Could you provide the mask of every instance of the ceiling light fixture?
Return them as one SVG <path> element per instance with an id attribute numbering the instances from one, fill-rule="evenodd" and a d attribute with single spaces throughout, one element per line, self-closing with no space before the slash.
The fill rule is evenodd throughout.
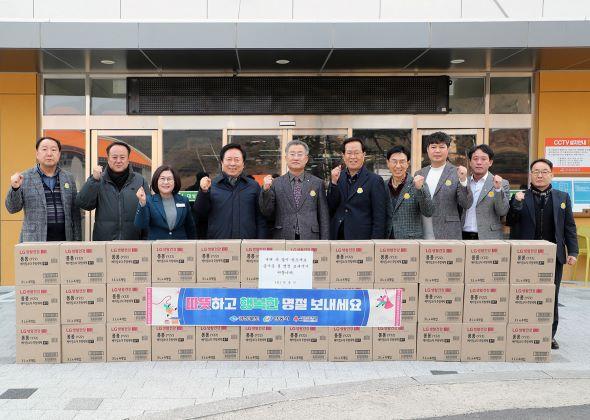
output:
<path id="1" fill-rule="evenodd" d="M 111 65 L 115 64 L 115 61 L 111 60 L 105 59 L 100 61 L 101 63 L 107 65 Z"/>
<path id="2" fill-rule="evenodd" d="M 465 60 L 463 59 L 454 59 L 449 62 L 452 64 L 461 64 L 465 62 Z"/>
<path id="3" fill-rule="evenodd" d="M 290 60 L 284 59 L 278 59 L 280 60 L 276 60 L 276 63 L 281 65 L 285 65 L 290 63 Z"/>

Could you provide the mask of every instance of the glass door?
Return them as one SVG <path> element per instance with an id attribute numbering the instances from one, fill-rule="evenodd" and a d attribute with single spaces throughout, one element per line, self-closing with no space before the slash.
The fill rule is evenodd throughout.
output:
<path id="1" fill-rule="evenodd" d="M 309 160 L 307 166 L 307 171 L 316 176 L 328 182 L 329 182 L 331 170 L 336 166 L 342 162 L 341 145 L 348 135 L 348 129 L 290 129 L 287 134 L 288 140 L 299 140 L 305 142 L 309 147 Z"/>
<path id="2" fill-rule="evenodd" d="M 131 148 L 131 152 L 129 157 L 131 170 L 140 174 L 145 178 L 148 184 L 150 184 L 152 174 L 158 165 L 160 150 L 157 130 L 93 130 L 91 133 L 91 165 L 89 174 L 96 165 L 100 165 L 105 169 L 107 165 L 107 156 L 106 149 L 112 142 L 121 141 L 127 143 Z M 90 222 L 87 228 L 88 229 L 86 237 L 90 239 L 94 220 L 94 212 L 91 212 Z"/>
<path id="3" fill-rule="evenodd" d="M 483 144 L 483 129 L 429 129 L 427 130 L 418 130 L 418 142 L 413 144 L 413 151 L 412 155 L 419 158 L 412 159 L 412 173 L 417 170 L 430 164 L 426 149 L 427 139 L 430 134 L 438 131 L 442 131 L 448 134 L 451 138 L 451 143 L 449 149 L 448 160 L 455 165 L 462 165 L 468 168 L 468 162 L 467 153 L 470 148 L 477 144 Z"/>
<path id="4" fill-rule="evenodd" d="M 246 153 L 246 159 L 244 173 L 252 177 L 261 185 L 266 175 L 282 174 L 284 171 L 284 162 L 283 151 L 286 138 L 286 130 L 228 130 L 227 135 L 227 143 L 236 143 L 241 145 Z"/>

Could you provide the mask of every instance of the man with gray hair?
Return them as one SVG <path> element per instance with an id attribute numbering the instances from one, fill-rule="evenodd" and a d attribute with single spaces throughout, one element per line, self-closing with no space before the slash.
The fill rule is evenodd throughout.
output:
<path id="1" fill-rule="evenodd" d="M 259 197 L 259 204 L 262 214 L 268 219 L 275 219 L 274 226 L 270 226 L 273 239 L 306 240 L 329 239 L 329 212 L 324 184 L 321 179 L 305 172 L 305 167 L 309 158 L 309 148 L 307 144 L 298 140 L 293 140 L 288 143 L 285 149 L 288 172 L 284 175 L 274 179 L 269 175 L 264 178 L 263 187 Z"/>

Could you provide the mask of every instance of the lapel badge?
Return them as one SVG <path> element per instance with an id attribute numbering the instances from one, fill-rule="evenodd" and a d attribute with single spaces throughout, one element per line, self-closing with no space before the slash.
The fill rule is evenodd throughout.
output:
<path id="1" fill-rule="evenodd" d="M 313 197 L 317 196 L 316 195 L 316 194 L 315 190 L 311 190 L 310 192 L 310 196 Z"/>
<path id="2" fill-rule="evenodd" d="M 492 198 L 493 198 L 495 194 L 494 195 L 494 191 L 490 191 L 488 194 L 489 197 Z"/>
<path id="3" fill-rule="evenodd" d="M 65 182 L 67 183 L 64 183 L 64 187 L 65 189 L 69 189 L 70 186 L 69 183 Z"/>
<path id="4" fill-rule="evenodd" d="M 445 182 L 446 187 L 447 186 L 451 186 L 452 185 L 452 181 L 449 179 L 448 178 Z"/>
<path id="5" fill-rule="evenodd" d="M 362 187 L 359 187 L 356 192 L 359 194 L 362 194 L 364 191 Z"/>
<path id="6" fill-rule="evenodd" d="M 405 198 L 403 199 L 409 199 L 411 197 L 409 193 L 406 192 L 403 197 Z"/>
<path id="7" fill-rule="evenodd" d="M 565 209 L 566 207 L 566 206 L 565 202 L 562 202 L 560 207 L 562 208 L 560 209 Z"/>

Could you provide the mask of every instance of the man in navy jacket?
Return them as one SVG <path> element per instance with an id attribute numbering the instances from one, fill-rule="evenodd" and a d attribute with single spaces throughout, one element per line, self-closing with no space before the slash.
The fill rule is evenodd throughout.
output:
<path id="1" fill-rule="evenodd" d="M 267 229 L 265 219 L 258 206 L 258 199 L 261 189 L 256 181 L 244 175 L 243 171 L 245 166 L 246 154 L 239 144 L 230 143 L 222 148 L 220 154 L 222 173 L 212 180 L 208 177 L 203 177 L 200 182 L 200 189 L 194 205 L 194 210 L 198 220 L 202 218 L 208 219 L 207 238 L 212 239 L 265 239 L 267 235 Z"/>
<path id="2" fill-rule="evenodd" d="M 366 154 L 365 145 L 361 138 L 350 137 L 343 142 L 341 150 L 346 168 L 343 172 L 341 166 L 334 168 L 331 173 L 331 181 L 327 195 L 331 218 L 330 229 L 330 239 L 351 240 L 380 239 L 385 238 L 388 196 L 382 178 L 369 171 L 364 165 Z"/>
<path id="3" fill-rule="evenodd" d="M 554 337 L 556 333 L 558 324 L 558 297 L 564 264 L 573 265 L 576 261 L 578 254 L 577 232 L 570 198 L 568 193 L 553 189 L 551 185 L 553 164 L 548 159 L 537 159 L 530 165 L 531 177 L 531 187 L 524 192 L 517 192 L 511 200 L 509 212 L 507 216 L 507 223 L 511 228 L 510 239 L 539 240 L 546 240 L 557 244 L 556 267 L 554 281 L 556 286 L 554 304 L 554 318 L 552 328 L 552 349 L 558 349 L 559 345 Z"/>

